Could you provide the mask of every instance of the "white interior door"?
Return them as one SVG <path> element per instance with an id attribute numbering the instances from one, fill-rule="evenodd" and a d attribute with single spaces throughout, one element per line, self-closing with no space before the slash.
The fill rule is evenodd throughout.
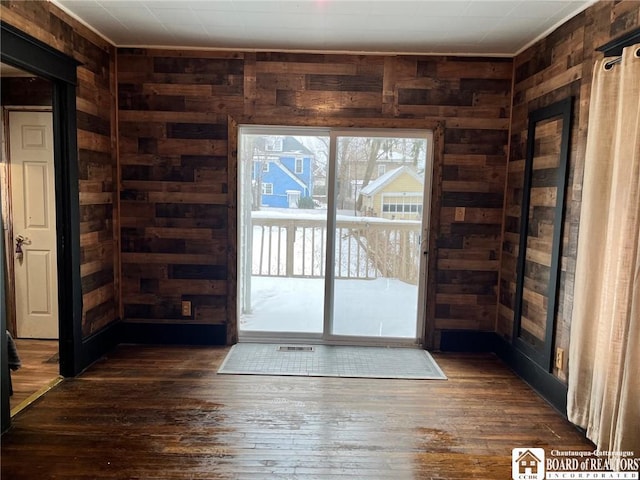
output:
<path id="1" fill-rule="evenodd" d="M 15 280 L 17 336 L 23 338 L 58 338 L 58 299 L 56 233 L 52 112 L 25 112 L 11 111 L 9 115 L 9 139 L 11 194 L 13 225 L 13 241 Z M 21 254 L 16 250 L 20 243 Z"/>

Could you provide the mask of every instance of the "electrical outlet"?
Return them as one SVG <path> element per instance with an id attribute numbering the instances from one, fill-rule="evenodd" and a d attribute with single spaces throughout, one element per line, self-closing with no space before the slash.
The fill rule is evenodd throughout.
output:
<path id="1" fill-rule="evenodd" d="M 191 301 L 182 301 L 181 308 L 182 312 L 182 316 L 189 317 L 192 315 L 192 308 Z"/>
<path id="2" fill-rule="evenodd" d="M 558 370 L 562 370 L 564 366 L 564 349 L 560 348 L 556 348 L 555 362 L 555 366 Z"/>
<path id="3" fill-rule="evenodd" d="M 460 221 L 464 221 L 465 217 L 465 207 L 456 207 L 455 210 L 455 221 L 462 222 Z"/>

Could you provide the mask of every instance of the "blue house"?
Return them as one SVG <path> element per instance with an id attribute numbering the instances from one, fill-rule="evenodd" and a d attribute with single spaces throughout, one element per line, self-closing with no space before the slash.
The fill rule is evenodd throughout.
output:
<path id="1" fill-rule="evenodd" d="M 261 206 L 285 208 L 297 208 L 300 198 L 313 196 L 313 175 L 312 162 L 315 155 L 297 140 L 293 137 L 286 137 L 268 136 L 261 139 L 265 142 L 260 144 L 253 157 L 253 183 L 260 192 Z"/>

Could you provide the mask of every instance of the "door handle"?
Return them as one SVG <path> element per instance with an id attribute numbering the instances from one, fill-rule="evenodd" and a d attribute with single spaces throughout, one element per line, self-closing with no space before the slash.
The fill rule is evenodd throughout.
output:
<path id="1" fill-rule="evenodd" d="M 31 244 L 31 242 L 29 238 L 22 235 L 18 235 L 15 237 L 16 245 L 20 244 L 20 245 L 24 244 L 27 245 Z"/>
<path id="2" fill-rule="evenodd" d="M 23 236 L 24 235 L 17 235 L 15 238 L 15 244 L 16 242 L 15 249 L 16 259 L 20 261 L 23 259 L 23 250 L 22 248 L 23 244 L 30 244 L 30 242 L 28 238 Z"/>
<path id="3" fill-rule="evenodd" d="M 20 235 L 19 235 L 15 237 L 15 252 L 16 258 L 19 262 L 20 261 L 22 260 L 23 256 L 22 244 L 24 243 L 24 237 Z"/>

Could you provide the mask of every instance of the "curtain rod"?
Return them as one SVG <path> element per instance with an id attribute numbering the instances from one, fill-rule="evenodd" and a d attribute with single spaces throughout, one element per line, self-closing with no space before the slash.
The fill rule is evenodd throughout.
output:
<path id="1" fill-rule="evenodd" d="M 620 63 L 622 60 L 622 56 L 618 56 L 618 57 L 612 59 L 604 64 L 604 68 L 608 70 L 609 69 L 611 68 L 616 64 Z M 639 48 L 635 51 L 634 55 L 639 58 L 640 58 L 640 48 Z"/>
<path id="2" fill-rule="evenodd" d="M 611 68 L 622 61 L 622 57 L 618 57 L 609 61 L 604 64 L 604 68 L 607 69 L 607 70 Z"/>
<path id="3" fill-rule="evenodd" d="M 617 56 L 621 56 L 623 48 L 633 45 L 636 43 L 640 42 L 640 28 L 637 28 L 595 49 L 597 51 L 604 52 L 604 57 Z"/>

